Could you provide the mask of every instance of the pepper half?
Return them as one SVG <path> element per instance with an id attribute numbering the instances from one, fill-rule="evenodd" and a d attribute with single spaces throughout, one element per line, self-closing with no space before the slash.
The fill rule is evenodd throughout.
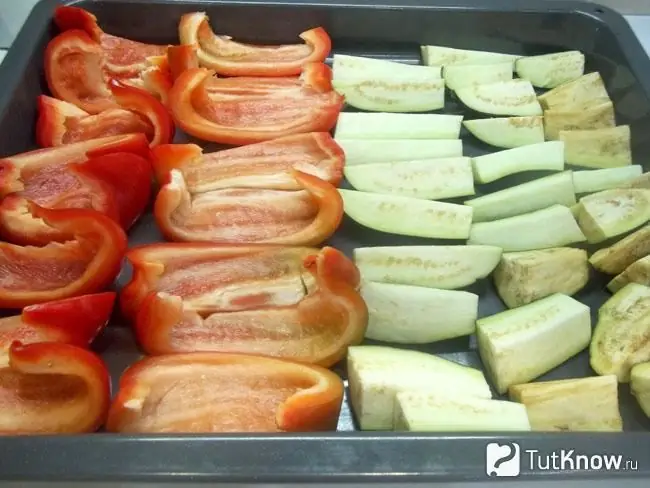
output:
<path id="1" fill-rule="evenodd" d="M 182 172 L 178 170 L 172 170 L 164 181 L 154 203 L 154 215 L 159 228 L 167 239 L 182 242 L 210 242 L 222 244 L 261 243 L 301 246 L 313 246 L 321 244 L 333 234 L 340 224 L 344 213 L 342 198 L 333 185 L 313 175 L 294 170 L 290 171 L 301 191 L 293 191 L 251 188 L 228 188 L 192 194 L 186 184 Z"/>
<path id="2" fill-rule="evenodd" d="M 108 322 L 112 311 L 116 296 L 115 292 L 105 292 L 96 294 L 84 295 L 25 307 L 20 315 L 0 318 L 0 349 L 6 351 L 15 340 L 25 344 L 43 342 L 53 342 L 71 344 L 80 347 L 87 347 Z"/>
<path id="3" fill-rule="evenodd" d="M 200 146 L 193 144 L 165 144 L 152 149 L 151 160 L 156 177 L 159 182 L 167 180 L 169 171 L 177 170 L 181 172 L 188 190 L 192 194 L 227 188 L 260 188 L 282 190 L 298 190 L 302 188 L 290 170 L 296 169 L 338 186 L 343 177 L 344 153 L 328 132 L 317 132 L 288 136 L 268 141 L 205 154 Z"/>
<path id="4" fill-rule="evenodd" d="M 122 289 L 121 304 L 124 315 L 135 320 L 135 330 L 143 350 L 152 355 L 196 351 L 210 351 L 264 355 L 329 366 L 343 358 L 348 346 L 361 343 L 367 323 L 367 307 L 357 291 L 359 283 L 359 272 L 351 261 L 335 249 L 290 248 L 274 246 L 249 246 L 227 247 L 192 244 L 158 244 L 133 249 L 126 255 L 133 268 L 132 280 Z"/>
<path id="5" fill-rule="evenodd" d="M 6 356 L 0 360 L 5 366 L 0 368 L 0 396 L 2 403 L 0 414 L 0 435 L 54 434 L 94 432 L 104 423 L 110 403 L 110 381 L 109 374 L 102 360 L 94 353 L 81 347 L 57 342 L 41 342 L 24 345 L 15 341 L 7 350 L 0 353 Z"/>
<path id="6" fill-rule="evenodd" d="M 106 428 L 109 432 L 130 433 L 293 432 L 327 431 L 336 429 L 344 391 L 342 380 L 330 370 L 277 359 L 244 355 L 216 353 L 187 353 L 145 358 L 128 368 L 120 380 L 119 390 L 110 408 Z"/>
<path id="7" fill-rule="evenodd" d="M 256 45 L 240 43 L 232 40 L 229 36 L 215 35 L 210 26 L 208 16 L 203 11 L 183 15 L 179 24 L 179 37 L 182 44 L 198 46 L 197 55 L 202 66 L 213 69 L 220 75 L 233 76 L 260 76 L 271 77 L 296 75 L 300 73 L 303 66 L 311 62 L 324 62 L 331 49 L 331 39 L 322 27 L 313 28 L 298 35 L 305 44 L 283 45 Z"/>
<path id="8" fill-rule="evenodd" d="M 151 146 L 170 143 L 174 134 L 173 122 L 166 108 L 152 95 L 141 89 L 126 85 L 116 80 L 111 80 L 109 84 L 112 95 L 121 108 L 108 109 L 95 115 L 91 115 L 73 104 L 41 94 L 38 99 L 39 116 L 36 128 L 36 140 L 41 147 L 49 147 L 114 135 L 123 134 L 143 133 L 147 135 Z"/>
<path id="9" fill-rule="evenodd" d="M 53 242 L 43 247 L 21 246 L 0 241 L 0 268 L 3 272 L 0 287 L 0 308 L 20 308 L 30 305 L 101 291 L 111 284 L 119 272 L 127 244 L 127 238 L 120 226 L 108 217 L 94 210 L 78 209 L 47 209 L 30 202 L 27 208 L 32 215 L 68 237 L 64 243 Z"/>
<path id="10" fill-rule="evenodd" d="M 142 134 L 104 138 L 24 153 L 0 160 L 0 195 L 5 197 L 0 204 L 0 235 L 14 243 L 28 245 L 45 245 L 50 242 L 65 240 L 67 236 L 33 217 L 27 208 L 30 201 L 47 208 L 91 208 L 101 212 L 118 222 L 127 230 L 144 210 L 150 196 L 152 171 L 150 162 L 137 154 L 143 148 L 148 151 L 147 142 Z M 136 152 L 121 152 L 122 149 Z"/>
<path id="11" fill-rule="evenodd" d="M 221 79 L 213 77 L 214 72 L 203 68 L 187 69 L 180 74 L 169 94 L 169 108 L 177 125 L 189 134 L 204 140 L 233 145 L 240 145 L 269 140 L 293 134 L 313 132 L 328 132 L 333 128 L 343 105 L 343 97 L 331 89 L 331 69 L 322 63 L 310 63 L 304 67 L 300 78 L 260 78 L 246 77 Z"/>

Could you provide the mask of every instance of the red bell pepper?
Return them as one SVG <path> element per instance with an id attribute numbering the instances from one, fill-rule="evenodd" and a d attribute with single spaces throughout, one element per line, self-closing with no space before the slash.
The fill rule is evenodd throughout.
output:
<path id="1" fill-rule="evenodd" d="M 101 29 L 97 22 L 97 18 L 91 13 L 81 8 L 69 6 L 60 6 L 55 9 L 54 22 L 61 31 L 76 30 L 83 30 L 94 41 L 99 44 L 104 53 L 104 68 L 110 76 L 120 78 L 131 78 L 136 77 L 149 65 L 148 58 L 159 56 L 165 56 L 167 45 L 156 45 L 143 43 L 108 34 Z"/>
<path id="2" fill-rule="evenodd" d="M 34 218 L 40 219 L 67 237 L 64 243 L 51 243 L 43 247 L 21 246 L 0 241 L 0 268 L 2 272 L 0 283 L 0 308 L 21 308 L 29 305 L 67 298 L 79 295 L 98 292 L 110 285 L 119 272 L 127 244 L 127 239 L 123 230 L 112 219 L 93 210 L 79 209 L 47 209 L 30 202 L 27 208 Z"/>
<path id="3" fill-rule="evenodd" d="M 84 433 L 96 431 L 105 422 L 110 400 L 110 378 L 106 367 L 100 358 L 89 350 L 69 344 L 53 342 L 41 342 L 24 345 L 15 341 L 4 354 L 4 367 L 0 368 L 0 395 L 2 399 L 2 408 L 0 412 L 0 434 L 5 435 Z"/>
<path id="4" fill-rule="evenodd" d="M 271 358 L 244 355 L 203 352 L 144 358 L 128 368 L 121 378 L 118 392 L 110 408 L 105 428 L 110 432 L 129 433 L 289 432 L 332 431 L 336 429 L 344 391 L 343 382 L 335 373 L 322 368 Z"/>
<path id="5" fill-rule="evenodd" d="M 301 78 L 232 78 L 228 79 L 214 78 L 212 71 L 202 68 L 188 69 L 179 76 L 169 94 L 168 104 L 177 125 L 190 135 L 206 140 L 225 144 L 240 145 L 268 140 L 292 134 L 331 131 L 343 106 L 343 97 L 331 90 L 331 70 L 323 63 L 312 63 L 305 66 Z"/>
<path id="6" fill-rule="evenodd" d="M 36 135 L 37 143 L 43 147 L 57 146 L 80 141 L 120 134 L 143 133 L 147 135 L 151 146 L 170 143 L 174 134 L 174 126 L 170 115 L 161 102 L 148 92 L 122 83 L 112 79 L 109 84 L 113 97 L 122 108 L 109 109 L 95 115 L 91 115 L 70 103 L 44 95 L 39 96 L 38 101 L 39 117 L 37 121 Z"/>
<path id="7" fill-rule="evenodd" d="M 109 86 L 109 80 L 115 78 L 126 84 L 141 88 L 160 98 L 164 104 L 167 100 L 167 93 L 171 87 L 171 75 L 162 67 L 164 64 L 155 56 L 149 57 L 135 65 L 129 65 L 122 70 L 110 69 L 110 58 L 101 44 L 94 40 L 84 30 L 72 29 L 61 33 L 48 43 L 45 53 L 45 75 L 49 89 L 55 97 L 73 104 L 90 114 L 97 114 L 109 109 L 121 108 L 113 95 Z M 116 52 L 122 52 L 117 47 Z"/>
<path id="8" fill-rule="evenodd" d="M 343 201 L 336 188 L 331 184 L 315 176 L 294 170 L 290 171 L 302 191 L 292 191 L 252 188 L 225 188 L 192 195 L 180 170 L 172 170 L 164 181 L 154 203 L 154 216 L 161 231 L 168 240 L 183 242 L 208 242 L 224 244 L 255 243 L 312 246 L 319 245 L 331 236 L 339 226 L 343 216 Z"/>
<path id="9" fill-rule="evenodd" d="M 66 240 L 64 234 L 32 217 L 28 209 L 28 200 L 48 208 L 91 208 L 99 211 L 118 221 L 126 230 L 132 225 L 147 205 L 150 196 L 152 171 L 149 161 L 133 152 L 109 152 L 122 149 L 139 151 L 139 143 L 148 149 L 146 140 L 142 134 L 104 138 L 25 153 L 0 160 L 0 196 L 5 196 L 0 205 L 0 235 L 14 243 L 29 245 L 45 245 L 50 242 Z M 90 159 L 84 160 L 87 154 L 91 155 Z"/>
<path id="10" fill-rule="evenodd" d="M 167 49 L 167 59 L 172 79 L 175 81 L 183 72 L 189 69 L 199 68 L 199 61 L 197 55 L 196 46 L 184 45 L 178 46 L 169 46 Z"/>
<path id="11" fill-rule="evenodd" d="M 179 27 L 179 35 L 182 44 L 198 46 L 198 56 L 202 66 L 213 69 L 220 75 L 235 76 L 289 76 L 299 74 L 303 66 L 311 62 L 324 62 L 331 50 L 331 39 L 322 27 L 313 28 L 298 35 L 305 44 L 283 45 L 255 45 L 236 42 L 227 36 L 215 35 L 210 26 L 208 17 L 203 11 L 182 15 Z"/>
<path id="12" fill-rule="evenodd" d="M 260 188 L 284 190 L 298 190 L 302 188 L 291 173 L 293 168 L 315 176 L 337 186 L 343 177 L 344 153 L 328 132 L 320 132 L 288 136 L 264 142 L 211 153 L 204 153 L 202 148 L 194 144 L 165 144 L 152 149 L 151 160 L 156 177 L 159 182 L 166 180 L 170 171 L 179 170 L 182 174 L 188 189 L 192 194 L 232 187 L 245 188 Z"/>
<path id="13" fill-rule="evenodd" d="M 199 351 L 258 354 L 329 366 L 343 358 L 348 346 L 360 343 L 364 336 L 367 320 L 367 309 L 357 290 L 359 279 L 358 271 L 352 262 L 335 249 L 287 248 L 272 246 L 217 247 L 193 244 L 159 244 L 134 249 L 126 254 L 134 269 L 133 278 L 124 289 L 121 300 L 123 310 L 127 316 L 134 317 L 136 335 L 143 350 L 151 355 Z"/>
<path id="14" fill-rule="evenodd" d="M 0 318 L 0 349 L 6 351 L 14 341 L 19 341 L 24 344 L 42 342 L 57 342 L 71 344 L 81 347 L 88 347 L 97 335 L 106 325 L 112 312 L 116 295 L 113 291 L 95 294 L 86 295 L 44 303 L 25 307 L 20 315 Z"/>

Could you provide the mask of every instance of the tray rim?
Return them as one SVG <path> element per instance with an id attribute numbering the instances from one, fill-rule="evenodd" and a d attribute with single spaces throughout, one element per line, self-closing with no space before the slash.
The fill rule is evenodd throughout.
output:
<path id="1" fill-rule="evenodd" d="M 182 435 L 176 436 L 154 435 L 90 434 L 71 436 L 32 436 L 0 438 L 0 479 L 42 481 L 184 481 L 292 483 L 323 482 L 410 482 L 489 481 L 483 466 L 487 442 L 517 442 L 524 448 L 534 448 L 544 452 L 570 449 L 589 454 L 611 453 L 642 462 L 638 470 L 623 472 L 522 470 L 519 480 L 616 479 L 650 479 L 650 464 L 642 461 L 650 459 L 650 432 L 606 433 L 526 433 L 513 435 L 509 433 L 449 435 L 409 433 L 396 435 L 389 432 L 338 432 L 340 433 L 293 435 Z M 624 17 L 611 8 L 579 0 L 569 0 L 550 3 L 543 0 L 404 0 L 271 0 L 193 0 L 205 4 L 259 4 L 285 6 L 295 5 L 379 9 L 472 10 L 491 12 L 570 12 L 595 18 L 607 24 L 619 41 L 621 49 L 638 82 L 650 99 L 650 59 Z M 35 33 L 42 33 L 50 22 L 55 5 L 93 4 L 96 0 L 40 0 L 32 10 L 0 66 L 0 86 L 11 88 L 0 92 L 0 113 L 5 111 L 14 89 L 38 46 Z M 184 0 L 147 0 L 152 4 L 182 4 Z M 106 3 L 142 3 L 142 0 L 97 0 Z"/>

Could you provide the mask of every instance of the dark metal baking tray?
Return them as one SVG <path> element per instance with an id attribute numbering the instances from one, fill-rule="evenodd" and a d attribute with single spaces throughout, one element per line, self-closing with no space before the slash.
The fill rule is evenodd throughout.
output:
<path id="1" fill-rule="evenodd" d="M 625 434 L 560 434 L 474 435 L 405 434 L 357 432 L 348 404 L 344 405 L 338 432 L 326 435 L 220 436 L 137 436 L 100 433 L 81 436 L 14 437 L 0 438 L 0 479 L 32 480 L 173 481 L 202 481 L 321 482 L 486 480 L 485 451 L 487 442 L 518 442 L 523 453 L 521 476 L 526 479 L 554 479 L 650 476 L 650 425 L 624 385 L 620 394 Z M 297 33 L 322 24 L 333 38 L 334 52 L 366 55 L 420 64 L 419 44 L 438 44 L 461 48 L 492 50 L 527 55 L 570 49 L 581 49 L 587 56 L 587 69 L 600 71 L 615 104 L 619 124 L 631 124 L 634 160 L 650 171 L 650 61 L 624 19 L 612 10 L 586 2 L 526 0 L 391 0 L 332 0 L 328 2 L 302 0 L 260 1 L 87 0 L 74 3 L 95 13 L 105 31 L 145 42 L 177 43 L 177 23 L 182 13 L 206 10 L 218 31 L 252 42 L 293 42 Z M 34 148 L 35 100 L 45 89 L 42 66 L 44 46 L 56 34 L 50 20 L 56 1 L 44 0 L 35 7 L 0 69 L 0 155 L 9 155 Z M 580 454 L 616 454 L 638 462 L 638 469 L 617 472 L 597 471 L 551 471 L 528 468 L 524 452 L 531 448 L 543 454 L 573 449 Z M 117 378 L 123 370 L 140 355 L 125 323 L 117 315 L 95 345 Z M 394 236 L 365 229 L 347 219 L 330 243 L 348 253 L 356 246 L 431 243 L 436 241 Z M 420 348 L 475 367 L 482 367 L 472 339 L 457 339 Z M 543 379 L 591 375 L 585 352 L 546 375 Z M 130 231 L 132 245 L 162 240 L 149 213 Z M 480 313 L 482 317 L 503 309 L 489 280 L 472 287 L 481 294 Z M 604 277 L 596 275 L 577 297 L 596 309 L 606 297 Z M 463 133 L 465 153 L 470 156 L 485 153 L 490 149 Z M 449 98 L 444 113 L 459 113 L 474 117 Z M 126 267 L 117 281 L 117 289 L 127 281 L 129 272 Z M 481 187 L 482 191 L 493 191 L 498 185 Z"/>

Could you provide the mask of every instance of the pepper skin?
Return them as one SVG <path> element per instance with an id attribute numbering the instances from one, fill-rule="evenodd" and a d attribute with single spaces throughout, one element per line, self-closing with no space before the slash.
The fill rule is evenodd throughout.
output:
<path id="1" fill-rule="evenodd" d="M 321 244 L 335 232 L 343 218 L 343 204 L 341 196 L 333 185 L 312 175 L 294 170 L 290 172 L 302 190 L 296 191 L 236 188 L 221 189 L 193 195 L 188 189 L 181 171 L 173 169 L 159 190 L 154 206 L 154 215 L 159 228 L 168 240 L 183 242 L 210 242 L 222 244 L 261 243 L 301 246 L 313 246 Z"/>
<path id="2" fill-rule="evenodd" d="M 177 125 L 187 133 L 203 140 L 232 145 L 243 145 L 277 138 L 293 134 L 331 131 L 343 106 L 343 97 L 331 89 L 331 69 L 322 63 L 312 63 L 305 66 L 301 78 L 214 78 L 212 71 L 202 68 L 186 69 L 176 80 L 169 94 L 168 106 Z"/>
<path id="3" fill-rule="evenodd" d="M 125 316 L 135 318 L 136 335 L 143 350 L 151 355 L 199 351 L 210 351 L 266 355 L 330 367 L 344 357 L 348 346 L 362 342 L 367 324 L 367 309 L 357 290 L 360 275 L 353 263 L 335 249 L 287 248 L 272 246 L 215 247 L 197 244 L 159 244 L 133 249 L 126 255 L 134 270 L 132 279 L 122 291 L 121 303 Z"/>
<path id="4" fill-rule="evenodd" d="M 167 180 L 169 171 L 179 170 L 189 191 L 193 194 L 234 187 L 241 188 L 260 188 L 280 190 L 298 190 L 302 188 L 290 171 L 296 169 L 338 186 L 343 177 L 344 153 L 328 132 L 315 132 L 284 137 L 265 142 L 205 154 L 200 146 L 193 144 L 165 144 L 152 149 L 151 160 L 158 183 Z"/>
<path id="5" fill-rule="evenodd" d="M 170 115 L 162 103 L 146 91 L 125 84 L 117 80 L 111 80 L 109 84 L 112 95 L 121 108 L 108 109 L 95 115 L 91 115 L 70 103 L 41 94 L 38 99 L 39 116 L 37 122 L 36 135 L 37 143 L 43 148 L 114 135 L 140 133 L 146 134 L 152 146 L 171 143 L 174 135 L 174 126 Z"/>
<path id="6" fill-rule="evenodd" d="M 71 434 L 96 431 L 105 421 L 110 401 L 110 377 L 105 365 L 97 355 L 86 349 L 69 344 L 53 342 L 41 342 L 24 345 L 15 341 L 5 353 L 2 363 L 7 365 L 0 369 L 0 398 L 2 402 L 0 413 L 0 435 Z"/>
<path id="7" fill-rule="evenodd" d="M 305 44 L 285 45 L 257 45 L 238 43 L 227 36 L 215 35 L 210 26 L 208 16 L 203 11 L 183 15 L 179 24 L 179 37 L 183 45 L 194 45 L 198 47 L 197 55 L 202 66 L 213 69 L 220 75 L 233 76 L 250 76 L 273 77 L 290 76 L 300 74 L 302 67 L 311 62 L 324 62 L 331 49 L 331 39 L 322 27 L 313 28 L 298 35 Z"/>
<path id="8" fill-rule="evenodd" d="M 31 305 L 101 291 L 111 284 L 119 272 L 127 244 L 127 238 L 120 226 L 108 217 L 94 210 L 78 209 L 47 209 L 30 202 L 28 206 L 29 212 L 36 218 L 42 219 L 45 223 L 68 236 L 64 243 L 51 243 L 43 247 L 21 246 L 0 241 L 0 275 L 2 279 L 0 286 L 0 308 L 21 308 Z"/>
<path id="9" fill-rule="evenodd" d="M 336 374 L 326 369 L 277 359 L 244 355 L 216 353 L 187 353 L 145 358 L 132 365 L 121 378 L 118 392 L 110 408 L 106 428 L 109 432 L 128 433 L 191 433 L 244 432 L 254 433 L 335 431 L 343 397 L 343 382 Z"/>
<path id="10" fill-rule="evenodd" d="M 28 306 L 23 309 L 21 315 L 0 318 L 0 349 L 6 351 L 14 341 L 19 341 L 23 344 L 42 342 L 53 342 L 71 344 L 80 347 L 88 347 L 97 335 L 106 325 L 111 315 L 116 297 L 114 291 L 94 294 L 86 295 Z"/>
<path id="11" fill-rule="evenodd" d="M 141 149 L 132 143 L 116 144 L 99 144 L 95 140 L 25 153 L 0 160 L 0 195 L 5 197 L 0 204 L 0 235 L 11 242 L 27 245 L 45 245 L 50 242 L 63 240 L 67 237 L 55 229 L 32 217 L 27 209 L 29 200 L 48 208 L 91 208 L 101 212 L 118 222 L 127 230 L 144 210 L 150 196 L 152 171 L 150 162 L 137 154 L 129 152 L 108 152 L 114 149 Z M 101 139 L 105 141 L 114 140 L 138 140 L 148 151 L 146 139 L 141 134 Z M 84 161 L 86 154 L 99 154 Z"/>

